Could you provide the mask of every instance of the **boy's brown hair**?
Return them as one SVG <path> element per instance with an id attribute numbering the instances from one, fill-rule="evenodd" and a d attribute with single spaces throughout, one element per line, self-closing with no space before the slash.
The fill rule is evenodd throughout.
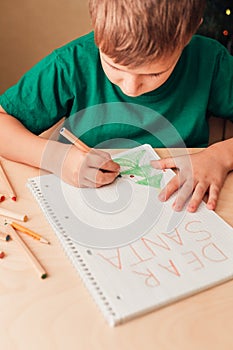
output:
<path id="1" fill-rule="evenodd" d="M 205 0 L 89 0 L 89 8 L 95 35 L 95 42 L 102 52 L 112 59 L 117 64 L 133 67 L 152 62 L 152 60 L 170 56 L 177 50 L 182 50 L 196 31 L 201 21 L 204 12 L 205 4 Z"/>

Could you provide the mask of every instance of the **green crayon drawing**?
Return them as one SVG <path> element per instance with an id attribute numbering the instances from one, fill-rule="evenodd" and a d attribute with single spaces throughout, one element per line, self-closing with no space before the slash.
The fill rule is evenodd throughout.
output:
<path id="1" fill-rule="evenodd" d="M 159 189 L 161 188 L 161 182 L 163 175 L 162 173 L 157 171 L 157 174 L 155 169 L 148 164 L 144 164 L 140 165 L 140 163 L 144 156 L 146 152 L 146 150 L 141 150 L 141 151 L 130 154 L 130 158 L 115 158 L 114 161 L 118 163 L 123 169 L 121 171 L 121 175 L 132 175 L 141 177 L 142 179 L 135 181 L 138 184 L 149 186 Z"/>
<path id="2" fill-rule="evenodd" d="M 141 184 L 144 185 L 149 186 L 160 189 L 161 187 L 161 182 L 163 175 L 161 174 L 157 174 L 151 177 L 136 181 L 137 184 Z"/>

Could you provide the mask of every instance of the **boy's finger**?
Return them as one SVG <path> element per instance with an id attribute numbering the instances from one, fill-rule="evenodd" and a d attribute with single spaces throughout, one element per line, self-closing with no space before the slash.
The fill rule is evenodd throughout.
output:
<path id="1" fill-rule="evenodd" d="M 209 191 L 209 195 L 207 203 L 207 208 L 211 210 L 214 210 L 216 208 L 218 197 L 219 197 L 220 189 L 218 186 L 214 185 L 210 185 Z"/>
<path id="2" fill-rule="evenodd" d="M 113 161 L 114 160 L 110 160 L 106 162 L 105 162 L 100 165 L 99 169 L 103 170 L 108 171 L 119 173 L 120 172 L 120 168 L 119 164 Z"/>
<path id="3" fill-rule="evenodd" d="M 206 192 L 207 192 L 208 188 L 208 184 L 200 183 L 198 183 L 195 188 L 193 192 L 193 194 L 189 203 L 187 209 L 189 212 L 195 212 L 199 206 L 204 197 Z"/>
<path id="4" fill-rule="evenodd" d="M 89 179 L 83 179 L 83 180 L 78 186 L 78 187 L 83 188 L 97 188 L 102 186 L 100 185 L 99 185 L 93 182 L 88 180 Z"/>
<path id="5" fill-rule="evenodd" d="M 111 160 L 112 159 L 110 153 L 97 149 L 91 149 L 90 153 L 98 155 L 104 159 L 109 160 Z"/>
<path id="6" fill-rule="evenodd" d="M 176 166 L 174 158 L 169 158 L 171 157 L 167 158 L 166 158 L 158 160 L 153 160 L 152 159 L 151 164 L 154 168 L 163 170 L 164 169 L 172 168 L 176 168 Z"/>
<path id="7" fill-rule="evenodd" d="M 118 172 L 119 174 L 120 168 L 119 164 L 115 162 L 111 159 L 104 159 L 101 155 L 97 154 L 92 154 L 92 155 L 88 157 L 87 164 L 89 167 L 94 168 L 101 169 L 107 171 L 114 172 Z"/>
<path id="8" fill-rule="evenodd" d="M 111 183 L 117 178 L 118 174 L 117 172 L 104 172 L 100 170 L 100 171 L 97 172 L 96 180 L 96 184 L 99 185 L 106 185 Z"/>
<path id="9" fill-rule="evenodd" d="M 158 197 L 161 201 L 165 201 L 169 199 L 172 194 L 177 191 L 180 186 L 180 182 L 178 176 L 175 176 L 170 180 L 166 186 L 160 193 Z"/>
<path id="10" fill-rule="evenodd" d="M 176 211 L 181 211 L 183 208 L 186 202 L 190 196 L 192 192 L 193 188 L 193 186 L 192 181 L 185 181 L 184 183 L 178 192 L 177 197 L 174 203 L 173 204 L 173 209 Z"/>
<path id="11" fill-rule="evenodd" d="M 86 174 L 85 173 L 85 177 L 82 182 L 86 185 L 88 182 L 89 184 L 88 188 L 89 187 L 99 187 L 113 182 L 117 176 L 117 173 L 115 172 L 104 172 L 100 170 L 98 170 L 94 168 L 89 168 Z"/>

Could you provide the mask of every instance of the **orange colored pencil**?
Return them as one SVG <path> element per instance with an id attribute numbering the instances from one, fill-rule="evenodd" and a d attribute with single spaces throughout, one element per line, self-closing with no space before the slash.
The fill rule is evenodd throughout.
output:
<path id="1" fill-rule="evenodd" d="M 37 240 L 38 240 L 42 243 L 49 244 L 49 242 L 44 238 L 35 232 L 26 227 L 23 226 L 15 222 L 11 222 L 11 226 L 15 229 L 32 237 Z"/>

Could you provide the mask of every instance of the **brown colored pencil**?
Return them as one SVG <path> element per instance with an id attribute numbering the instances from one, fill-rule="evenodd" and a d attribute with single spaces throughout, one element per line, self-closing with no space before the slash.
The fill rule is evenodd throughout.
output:
<path id="1" fill-rule="evenodd" d="M 19 246 L 23 249 L 26 254 L 28 258 L 39 275 L 41 279 L 42 278 L 43 279 L 47 277 L 47 273 L 38 260 L 26 244 L 13 227 L 9 224 L 8 224 L 6 228 L 8 234 L 10 234 L 11 238 L 17 242 Z"/>
<path id="2" fill-rule="evenodd" d="M 12 200 L 16 201 L 16 197 L 17 198 L 14 190 L 4 170 L 1 163 L 0 164 L 0 175 L 3 180 L 4 180 L 6 188 L 7 188 L 8 193 Z"/>

